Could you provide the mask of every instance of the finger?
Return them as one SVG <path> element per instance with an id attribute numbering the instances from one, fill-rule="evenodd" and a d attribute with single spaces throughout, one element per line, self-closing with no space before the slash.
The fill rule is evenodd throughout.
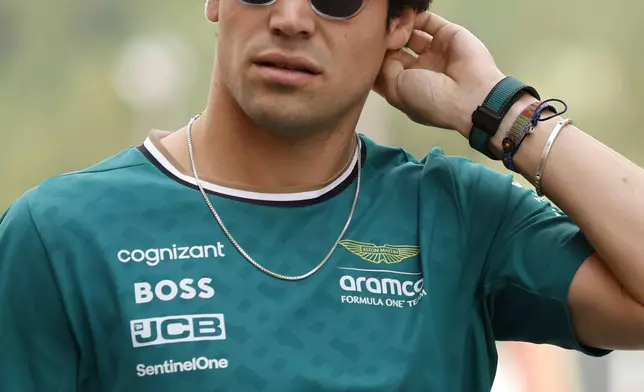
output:
<path id="1" fill-rule="evenodd" d="M 433 13 L 429 12 L 424 12 L 418 14 L 415 20 L 414 29 L 421 30 L 433 36 L 441 29 L 447 26 L 452 25 L 452 23 L 441 17 Z"/>
<path id="2" fill-rule="evenodd" d="M 389 101 L 394 102 L 398 100 L 398 80 L 404 69 L 403 63 L 393 58 L 399 53 L 397 52 L 386 57 L 382 64 L 380 72 L 374 84 L 373 90 Z"/>
<path id="3" fill-rule="evenodd" d="M 417 16 L 414 28 L 428 34 L 432 37 L 432 51 L 438 53 L 445 53 L 453 42 L 454 37 L 458 34 L 466 31 L 462 26 L 452 23 L 441 17 L 435 14 L 425 12 Z"/>
<path id="4" fill-rule="evenodd" d="M 431 48 L 433 37 L 423 31 L 419 30 L 414 30 L 406 46 L 414 52 L 419 55 L 427 51 Z"/>
<path id="5" fill-rule="evenodd" d="M 404 69 L 408 69 L 419 58 L 413 53 L 411 53 L 408 49 L 404 48 L 401 50 L 389 53 L 387 56 L 389 59 L 400 62 Z"/>

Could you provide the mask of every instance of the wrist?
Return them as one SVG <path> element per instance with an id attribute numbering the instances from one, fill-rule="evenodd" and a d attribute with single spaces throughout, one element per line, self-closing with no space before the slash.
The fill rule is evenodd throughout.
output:
<path id="1" fill-rule="evenodd" d="M 461 115 L 458 120 L 455 130 L 465 137 L 468 138 L 473 125 L 472 114 L 476 109 L 485 99 L 497 84 L 506 77 L 502 72 L 498 71 L 493 73 L 483 81 L 479 83 L 480 88 L 473 92 L 469 99 L 465 100 L 456 100 L 463 105 L 462 106 L 460 111 Z"/>
<path id="2" fill-rule="evenodd" d="M 511 169 L 520 174 L 531 183 L 535 186 L 535 176 L 538 170 L 539 164 L 543 158 L 542 155 L 548 139 L 559 122 L 562 118 L 554 108 L 551 108 L 554 116 L 546 115 L 532 129 L 529 135 L 524 138 L 512 159 L 514 169 Z M 514 104 L 503 119 L 497 134 L 490 140 L 490 150 L 498 156 L 503 156 L 503 149 L 502 144 L 505 136 L 526 107 L 534 103 L 540 101 L 528 96 L 523 96 Z"/>
<path id="3" fill-rule="evenodd" d="M 497 132 L 492 138 L 490 142 L 490 148 L 495 156 L 499 158 L 502 157 L 503 152 L 502 143 L 503 139 L 523 110 L 529 105 L 539 100 L 529 94 L 525 94 L 511 106 L 508 112 L 503 118 Z"/>
<path id="4" fill-rule="evenodd" d="M 493 160 L 501 160 L 500 156 L 494 153 L 491 142 L 492 138 L 499 133 L 502 122 L 509 112 L 515 105 L 517 101 L 523 98 L 527 95 L 540 99 L 538 92 L 531 86 L 511 76 L 503 79 L 494 86 L 483 101 L 472 114 L 471 119 L 473 125 L 467 137 L 471 147 Z"/>

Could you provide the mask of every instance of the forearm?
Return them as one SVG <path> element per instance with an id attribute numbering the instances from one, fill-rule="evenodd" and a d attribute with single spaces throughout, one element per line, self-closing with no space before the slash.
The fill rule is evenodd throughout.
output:
<path id="1" fill-rule="evenodd" d="M 644 306 L 644 218 L 644 170 L 574 126 L 569 124 L 563 129 L 554 143 L 548 157 L 542 179 L 542 188 L 547 197 L 570 216 L 584 233 L 604 261 L 629 294 Z M 533 184 L 538 165 L 546 142 L 559 118 L 539 123 L 532 135 L 526 138 L 514 159 L 520 173 Z M 501 152 L 501 140 L 522 109 L 532 101 L 526 97 L 516 104 L 503 122 L 493 142 L 496 152 Z"/>

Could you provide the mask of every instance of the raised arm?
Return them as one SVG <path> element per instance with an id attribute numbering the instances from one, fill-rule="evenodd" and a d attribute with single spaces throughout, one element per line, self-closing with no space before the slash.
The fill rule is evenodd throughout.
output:
<path id="1" fill-rule="evenodd" d="M 575 328 L 580 340 L 592 346 L 622 349 L 644 349 L 644 170 L 571 124 L 563 128 L 553 143 L 549 153 L 546 157 L 541 186 L 544 193 L 578 225 L 596 251 L 578 270 L 570 289 L 569 302 Z M 546 143 L 561 117 L 556 117 L 550 120 L 538 123 L 533 134 L 525 139 L 514 159 L 520 173 L 533 184 Z M 496 153 L 500 155 L 502 137 L 524 107 L 534 99 L 526 96 L 517 103 L 506 117 L 492 143 Z"/>
<path id="2" fill-rule="evenodd" d="M 532 134 L 525 138 L 514 158 L 516 171 L 534 184 L 539 162 L 546 159 L 541 185 L 545 194 L 575 222 L 595 250 L 576 272 L 567 299 L 577 337 L 584 344 L 599 348 L 618 349 L 643 349 L 644 342 L 644 170 L 590 136 L 574 125 L 565 125 L 544 159 L 544 149 L 560 118 L 556 117 L 538 124 Z M 497 83 L 504 78 L 486 47 L 468 30 L 427 11 L 416 16 L 414 26 L 409 25 L 410 37 L 406 51 L 394 51 L 388 54 L 374 89 L 417 123 L 455 130 L 468 138 L 473 125 L 472 115 Z M 490 145 L 493 154 L 499 158 L 502 140 L 523 109 L 535 99 L 526 94 L 507 113 Z M 573 119 L 582 124 L 584 119 Z"/>

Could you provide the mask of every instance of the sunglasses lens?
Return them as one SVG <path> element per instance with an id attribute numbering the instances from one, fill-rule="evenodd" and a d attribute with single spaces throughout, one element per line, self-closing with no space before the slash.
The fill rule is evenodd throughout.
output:
<path id="1" fill-rule="evenodd" d="M 354 16 L 362 7 L 364 0 L 312 0 L 312 4 L 318 12 L 327 16 L 335 18 L 348 18 Z"/>

